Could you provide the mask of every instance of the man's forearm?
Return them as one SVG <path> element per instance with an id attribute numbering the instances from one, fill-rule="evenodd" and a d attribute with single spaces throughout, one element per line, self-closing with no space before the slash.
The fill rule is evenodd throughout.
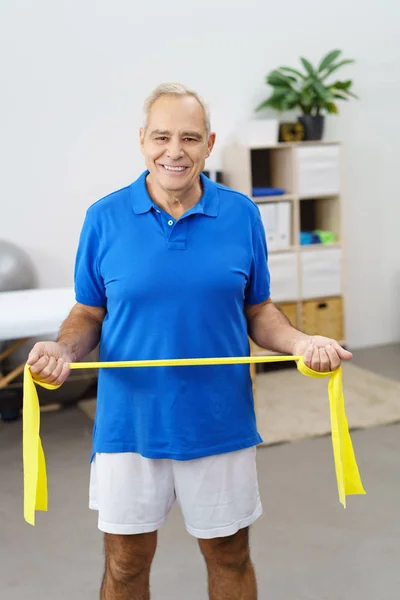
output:
<path id="1" fill-rule="evenodd" d="M 70 314 L 61 326 L 57 342 L 64 346 L 66 350 L 71 356 L 72 361 L 78 362 L 93 350 L 99 343 L 101 334 L 102 322 L 86 311 L 78 305 L 72 309 Z"/>
<path id="2" fill-rule="evenodd" d="M 308 340 L 310 336 L 301 332 L 292 326 L 286 316 L 271 302 L 263 306 L 258 312 L 253 315 L 249 314 L 248 319 L 248 329 L 249 335 L 254 342 L 261 347 L 269 350 L 286 354 L 293 354 L 295 345 L 300 341 L 304 340 Z"/>

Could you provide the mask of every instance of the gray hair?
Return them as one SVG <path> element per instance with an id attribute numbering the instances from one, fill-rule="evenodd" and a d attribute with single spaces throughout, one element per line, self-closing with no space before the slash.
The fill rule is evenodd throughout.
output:
<path id="1" fill-rule="evenodd" d="M 147 129 L 150 111 L 157 99 L 163 96 L 192 96 L 197 100 L 201 107 L 204 114 L 204 117 L 207 135 L 211 132 L 211 128 L 209 108 L 205 101 L 193 90 L 190 89 L 179 83 L 162 83 L 154 89 L 144 103 L 144 119 L 143 128 Z"/>

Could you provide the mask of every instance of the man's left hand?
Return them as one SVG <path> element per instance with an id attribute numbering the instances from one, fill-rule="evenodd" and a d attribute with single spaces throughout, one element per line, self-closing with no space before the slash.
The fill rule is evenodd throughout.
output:
<path id="1" fill-rule="evenodd" d="M 306 366 L 315 371 L 324 372 L 333 371 L 338 368 L 343 360 L 350 360 L 352 357 L 352 353 L 346 350 L 335 340 L 321 336 L 308 336 L 308 339 L 299 340 L 294 347 L 293 355 L 298 356 L 302 356 Z"/>

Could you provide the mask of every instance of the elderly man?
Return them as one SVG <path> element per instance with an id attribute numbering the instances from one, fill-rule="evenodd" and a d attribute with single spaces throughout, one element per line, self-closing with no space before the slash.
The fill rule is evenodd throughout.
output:
<path id="1" fill-rule="evenodd" d="M 196 93 L 178 84 L 161 84 L 145 103 L 145 121 L 139 138 L 147 169 L 133 184 L 98 201 L 87 210 L 77 254 L 75 272 L 76 303 L 61 329 L 57 342 L 36 343 L 27 360 L 36 379 L 59 385 L 69 376 L 69 362 L 79 361 L 100 342 L 100 358 L 104 361 L 198 357 L 244 356 L 249 354 L 248 335 L 261 347 L 303 356 L 306 364 L 315 370 L 330 371 L 352 356 L 334 340 L 306 335 L 293 328 L 271 301 L 265 235 L 257 206 L 246 196 L 212 182 L 201 174 L 216 139 L 211 131 L 207 106 Z M 197 538 L 207 566 L 210 600 L 253 600 L 257 598 L 256 582 L 249 549 L 249 527 L 262 513 L 257 481 L 255 447 L 262 440 L 257 432 L 249 368 L 245 365 L 118 369 L 100 370 L 91 466 L 90 507 L 99 512 L 99 527 L 105 534 L 105 571 L 101 595 L 102 600 L 148 600 L 150 568 L 157 546 L 157 533 L 176 499 L 180 505 L 188 532 Z"/>

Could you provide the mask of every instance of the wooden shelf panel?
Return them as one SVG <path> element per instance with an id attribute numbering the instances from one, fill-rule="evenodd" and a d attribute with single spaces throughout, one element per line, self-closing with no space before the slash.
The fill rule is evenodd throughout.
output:
<path id="1" fill-rule="evenodd" d="M 252 197 L 252 200 L 257 204 L 263 204 L 269 202 L 290 201 L 294 201 L 296 198 L 296 196 L 292 194 L 282 194 L 284 195 L 268 196 L 256 197 Z"/>
<path id="2" fill-rule="evenodd" d="M 298 196 L 300 202 L 304 200 L 309 200 L 330 199 L 335 199 L 339 197 L 341 195 L 337 192 L 335 193 L 324 193 L 318 194 L 302 195 Z"/>
<path id="3" fill-rule="evenodd" d="M 276 250 L 268 250 L 268 253 L 269 255 L 287 253 L 294 252 L 298 249 L 297 248 L 296 246 L 291 246 L 287 248 L 278 249 Z"/>
<path id="4" fill-rule="evenodd" d="M 342 246 L 340 242 L 335 242 L 330 244 L 325 244 L 319 243 L 304 245 L 293 245 L 287 248 L 275 250 L 268 250 L 268 255 L 274 254 L 278 254 L 292 252 L 305 252 L 312 251 L 320 249 L 322 252 L 328 249 L 337 248 L 341 248 Z"/>
<path id="5" fill-rule="evenodd" d="M 341 142 L 337 141 L 329 141 L 322 140 L 318 141 L 310 141 L 288 142 L 281 142 L 274 144 L 270 144 L 262 145 L 258 144 L 242 145 L 249 150 L 266 150 L 275 149 L 296 148 L 304 146 L 309 146 L 316 145 L 320 146 L 333 145 L 341 145 Z"/>
<path id="6" fill-rule="evenodd" d="M 300 245 L 296 247 L 300 252 L 314 251 L 315 250 L 321 249 L 321 251 L 323 251 L 327 249 L 336 248 L 341 248 L 341 243 L 339 242 L 333 242 L 335 243 L 327 244 L 318 243 L 305 245 Z"/>

